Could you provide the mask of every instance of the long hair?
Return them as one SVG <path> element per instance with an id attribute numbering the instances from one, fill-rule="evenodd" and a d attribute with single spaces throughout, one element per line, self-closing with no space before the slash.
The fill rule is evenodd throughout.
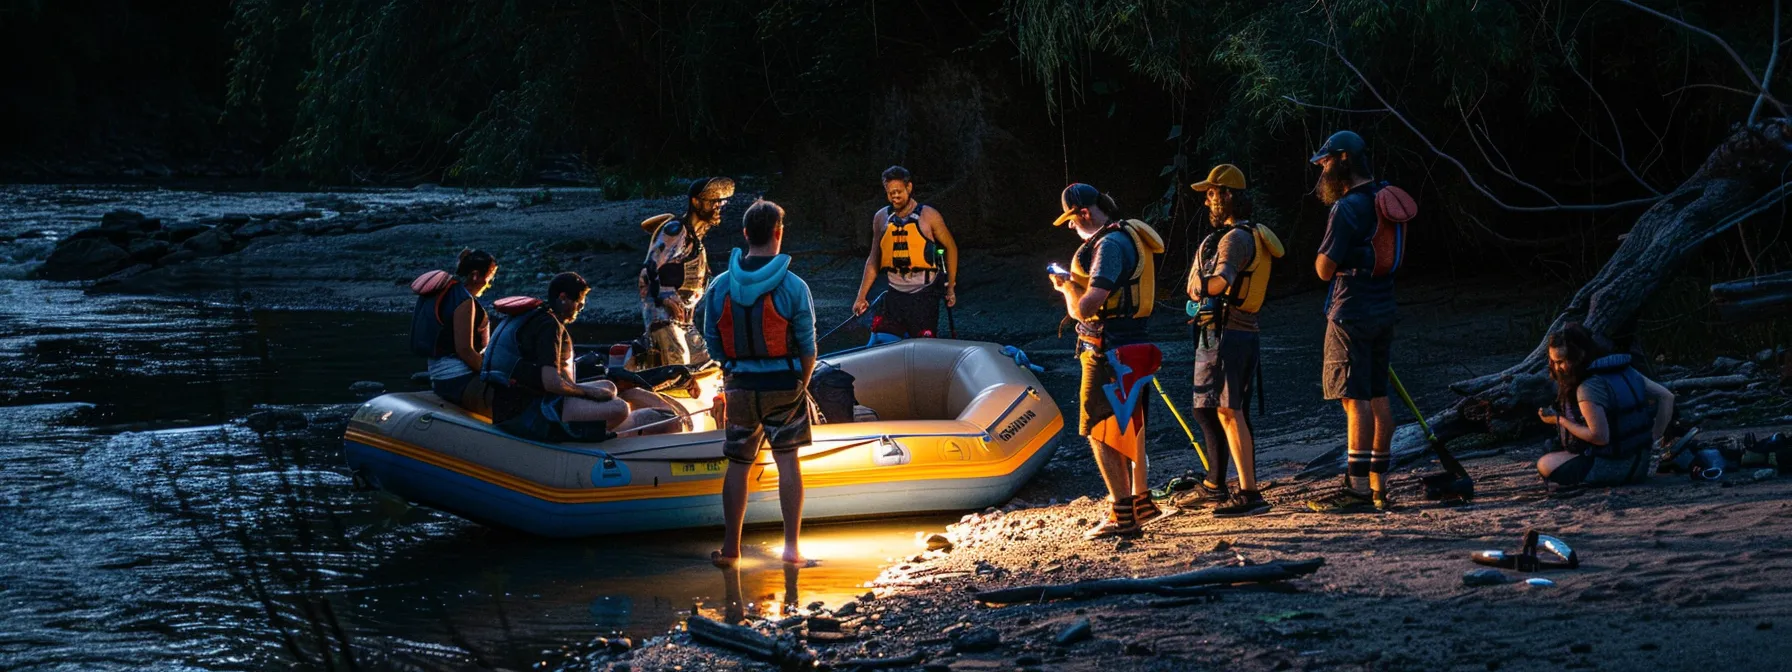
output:
<path id="1" fill-rule="evenodd" d="M 1593 361 L 1606 354 L 1606 349 L 1595 335 L 1579 323 L 1569 323 L 1549 336 L 1548 348 L 1560 350 L 1567 364 L 1566 371 L 1559 374 L 1552 366 L 1549 373 L 1557 384 L 1557 404 L 1561 413 L 1567 414 L 1577 407 L 1577 388 L 1589 377 L 1588 368 Z"/>
<path id="2" fill-rule="evenodd" d="M 496 265 L 495 258 L 490 254 L 482 250 L 464 249 L 459 253 L 456 270 L 456 274 L 464 281 L 472 274 L 478 272 L 486 272 Z"/>

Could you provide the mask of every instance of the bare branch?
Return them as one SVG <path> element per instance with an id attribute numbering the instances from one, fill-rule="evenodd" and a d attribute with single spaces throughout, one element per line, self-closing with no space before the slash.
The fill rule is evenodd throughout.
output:
<path id="1" fill-rule="evenodd" d="M 1378 113 L 1388 113 L 1393 111 L 1388 108 L 1373 108 L 1359 109 L 1343 108 L 1305 102 L 1288 95 L 1283 95 L 1281 98 L 1297 105 L 1303 107 L 1354 114 L 1359 113 L 1365 114 Z"/>
<path id="2" fill-rule="evenodd" d="M 1763 83 L 1741 57 L 1725 40 L 1705 29 L 1691 24 L 1678 18 L 1640 4 L 1632 0 L 1615 0 L 1620 3 L 1650 14 L 1714 41 L 1727 53 L 1743 72 L 1758 93 L 1759 98 L 1769 101 L 1781 110 L 1782 114 L 1786 112 L 1786 106 L 1771 95 Z M 1776 1 L 1775 19 L 1777 24 L 1778 13 Z"/>
<path id="3" fill-rule="evenodd" d="M 1761 91 L 1751 109 L 1747 122 L 1752 125 L 1756 119 L 1763 101 L 1769 94 L 1773 73 L 1778 61 L 1781 44 L 1779 37 L 1781 16 L 1780 0 L 1775 0 L 1773 12 L 1774 16 L 1773 29 L 1773 45 L 1768 63 L 1763 73 Z"/>
<path id="4" fill-rule="evenodd" d="M 1679 87 L 1663 94 L 1662 97 L 1667 97 L 1688 89 L 1699 88 L 1709 88 L 1749 96 L 1757 95 L 1756 93 L 1741 89 L 1722 85 L 1706 83 L 1693 83 Z"/>
<path id="5" fill-rule="evenodd" d="M 1588 77 L 1583 74 L 1576 66 L 1573 58 L 1565 58 L 1564 62 L 1568 68 L 1586 87 L 1603 109 L 1611 125 L 1617 147 L 1616 153 L 1583 128 L 1582 132 L 1596 146 L 1615 158 L 1635 182 L 1651 193 L 1660 196 L 1661 192 L 1645 181 L 1628 162 L 1626 145 L 1620 128 L 1614 114 L 1603 96 Z M 1557 44 L 1566 51 L 1565 46 L 1558 35 Z"/>
<path id="6" fill-rule="evenodd" d="M 1350 69 L 1370 93 L 1399 121 L 1424 143 L 1435 154 L 1456 166 L 1470 186 L 1501 208 L 1513 212 L 1575 212 L 1598 211 L 1646 205 L 1662 200 L 1662 195 L 1601 204 L 1562 204 L 1546 206 L 1517 206 L 1506 203 L 1477 180 L 1467 166 L 1458 159 L 1440 149 L 1421 131 L 1386 99 L 1360 69 L 1346 57 L 1337 46 L 1314 40 L 1308 40 L 1332 51 L 1344 66 Z"/>
<path id="7" fill-rule="evenodd" d="M 1562 205 L 1555 197 L 1544 190 L 1518 177 L 1510 171 L 1503 169 L 1488 155 L 1475 131 L 1474 125 L 1469 121 L 1466 110 L 1458 105 L 1459 115 L 1464 125 L 1468 130 L 1468 134 L 1472 142 L 1483 157 L 1484 161 L 1491 167 L 1494 172 L 1540 195 L 1552 204 L 1557 206 Z M 1488 144 L 1493 144 L 1492 138 L 1488 136 Z"/>
<path id="8" fill-rule="evenodd" d="M 1559 249 L 1563 244 L 1574 241 L 1580 237 L 1576 234 L 1572 234 L 1545 239 L 1531 240 L 1511 238 L 1495 231 L 1470 213 L 1457 212 L 1469 221 L 1484 235 L 1496 242 L 1503 245 L 1544 249 Z"/>

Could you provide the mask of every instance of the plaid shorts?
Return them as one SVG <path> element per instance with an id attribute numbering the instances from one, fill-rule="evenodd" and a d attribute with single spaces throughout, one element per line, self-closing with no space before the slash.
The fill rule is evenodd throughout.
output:
<path id="1" fill-rule="evenodd" d="M 811 424 L 812 408 L 805 390 L 753 390 L 725 388 L 726 420 L 723 453 L 730 461 L 743 464 L 752 464 L 767 443 L 774 453 L 793 451 L 811 444 Z"/>

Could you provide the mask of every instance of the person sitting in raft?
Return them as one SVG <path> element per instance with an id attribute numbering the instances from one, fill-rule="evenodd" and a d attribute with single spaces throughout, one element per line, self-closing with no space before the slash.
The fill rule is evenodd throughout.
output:
<path id="1" fill-rule="evenodd" d="M 494 307 L 508 315 L 499 325 L 484 358 L 481 377 L 496 388 L 492 400 L 493 426 L 516 437 L 540 441 L 599 441 L 619 435 L 670 433 L 681 429 L 671 405 L 643 388 L 622 391 L 606 380 L 578 384 L 574 371 L 574 346 L 565 325 L 574 321 L 585 304 L 589 285 L 580 275 L 568 271 L 550 279 L 546 302 L 530 297 L 510 297 L 497 301 Z"/>
<path id="2" fill-rule="evenodd" d="M 482 250 L 464 249 L 460 252 L 454 276 L 437 300 L 419 301 L 419 310 L 431 310 L 429 317 L 438 327 L 428 370 L 432 390 L 444 400 L 481 415 L 490 415 L 492 389 L 479 378 L 483 354 L 490 337 L 489 317 L 485 308 L 475 298 L 481 296 L 490 286 L 498 268 L 494 256 Z"/>
<path id="3" fill-rule="evenodd" d="M 1549 482 L 1564 486 L 1585 485 L 1606 486 L 1639 483 L 1647 478 L 1652 446 L 1660 443 L 1671 420 L 1675 398 L 1671 391 L 1632 368 L 1628 354 L 1609 354 L 1593 334 L 1580 325 L 1571 323 L 1551 335 L 1548 342 L 1549 370 L 1558 387 L 1557 407 L 1538 409 L 1540 420 L 1557 427 L 1563 450 L 1546 454 L 1537 462 L 1540 473 Z"/>

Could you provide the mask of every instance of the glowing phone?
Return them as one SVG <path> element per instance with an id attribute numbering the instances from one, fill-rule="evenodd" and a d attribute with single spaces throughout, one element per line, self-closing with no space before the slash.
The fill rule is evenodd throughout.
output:
<path id="1" fill-rule="evenodd" d="M 1047 267 L 1047 272 L 1052 275 L 1062 276 L 1066 277 L 1070 276 L 1070 272 L 1066 269 L 1056 262 L 1050 262 Z"/>

